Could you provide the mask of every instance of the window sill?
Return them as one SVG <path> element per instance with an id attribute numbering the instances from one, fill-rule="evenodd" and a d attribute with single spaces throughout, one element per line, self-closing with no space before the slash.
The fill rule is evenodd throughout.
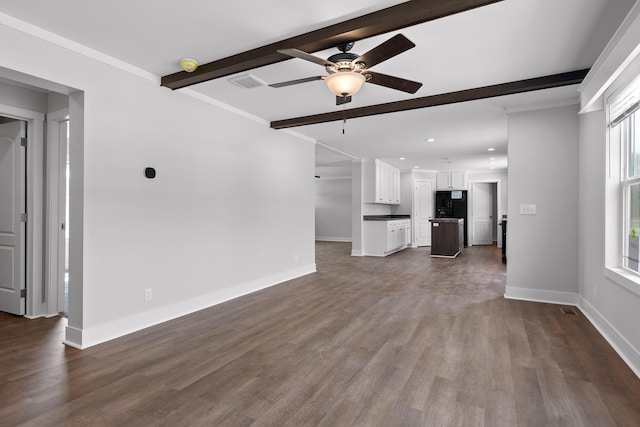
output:
<path id="1" fill-rule="evenodd" d="M 636 295 L 640 296 L 640 277 L 629 272 L 621 268 L 617 268 L 605 267 L 605 277 L 617 284 L 623 287 Z"/>

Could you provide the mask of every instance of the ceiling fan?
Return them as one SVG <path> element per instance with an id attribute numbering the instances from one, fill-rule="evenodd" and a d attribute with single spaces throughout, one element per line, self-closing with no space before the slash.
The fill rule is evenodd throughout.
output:
<path id="1" fill-rule="evenodd" d="M 367 82 L 413 94 L 421 87 L 422 83 L 370 71 L 370 68 L 401 53 L 414 47 L 414 43 L 401 34 L 398 34 L 360 56 L 349 52 L 353 48 L 354 42 L 341 44 L 336 46 L 341 52 L 324 59 L 296 49 L 286 49 L 278 50 L 279 53 L 309 61 L 325 67 L 329 75 L 310 77 L 268 85 L 272 87 L 277 88 L 319 80 L 324 80 L 330 91 L 336 95 L 336 106 L 350 102 L 352 95 L 359 91 L 363 83 Z"/>

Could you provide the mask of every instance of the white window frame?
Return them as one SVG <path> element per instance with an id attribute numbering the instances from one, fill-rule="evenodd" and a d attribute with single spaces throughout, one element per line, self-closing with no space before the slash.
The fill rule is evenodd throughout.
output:
<path id="1" fill-rule="evenodd" d="M 627 123 L 620 122 L 616 126 L 612 123 L 620 114 L 620 108 L 612 108 L 622 99 L 628 96 L 630 90 L 637 91 L 640 100 L 640 72 L 637 77 L 627 84 L 618 86 L 618 90 L 605 94 L 606 106 L 606 122 L 607 126 L 606 139 L 606 174 L 605 197 L 605 277 L 624 287 L 634 293 L 640 296 L 640 273 L 627 268 L 625 259 L 629 242 L 628 211 L 629 186 L 640 182 L 640 176 L 628 179 L 627 174 L 628 163 L 627 158 L 628 150 Z M 614 114 L 611 110 L 617 110 Z"/>

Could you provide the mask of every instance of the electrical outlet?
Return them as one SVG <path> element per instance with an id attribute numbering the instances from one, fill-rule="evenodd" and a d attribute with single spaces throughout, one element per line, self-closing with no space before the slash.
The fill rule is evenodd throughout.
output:
<path id="1" fill-rule="evenodd" d="M 144 292 L 144 298 L 145 302 L 148 301 L 152 300 L 152 288 L 146 288 Z"/>
<path id="2" fill-rule="evenodd" d="M 520 204 L 520 215 L 536 215 L 536 205 L 534 204 Z"/>

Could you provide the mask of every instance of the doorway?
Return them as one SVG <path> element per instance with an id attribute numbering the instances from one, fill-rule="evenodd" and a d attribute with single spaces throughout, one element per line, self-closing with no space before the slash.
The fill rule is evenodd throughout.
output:
<path id="1" fill-rule="evenodd" d="M 471 241 L 471 245 L 492 245 L 498 241 L 497 223 L 499 208 L 499 182 L 473 182 L 471 185 L 470 205 Z"/>
<path id="2" fill-rule="evenodd" d="M 414 203 L 414 210 L 413 214 L 414 222 L 413 227 L 414 231 L 414 246 L 418 247 L 423 246 L 431 246 L 431 225 L 430 221 L 433 217 L 434 210 L 433 203 L 433 190 L 434 184 L 433 180 L 419 179 L 414 180 L 414 193 L 413 197 Z"/>
<path id="3" fill-rule="evenodd" d="M 0 94 L 4 103 L 0 103 L 0 116 L 17 119 L 26 124 L 26 158 L 25 177 L 26 213 L 24 257 L 25 262 L 24 287 L 26 291 L 24 317 L 28 319 L 55 316 L 65 310 L 68 314 L 64 343 L 79 348 L 83 347 L 83 285 L 82 280 L 83 252 L 82 237 L 84 176 L 83 171 L 84 143 L 84 92 L 36 77 L 0 68 Z M 50 179 L 51 167 L 49 153 L 51 147 L 53 123 L 61 125 L 65 149 L 69 154 L 72 179 L 68 180 L 69 207 L 60 221 L 53 213 L 59 212 L 57 204 L 52 210 L 52 203 L 58 203 L 58 195 L 50 192 L 51 185 L 57 188 L 58 182 Z M 62 275 L 62 291 L 63 299 L 59 298 L 60 289 L 58 280 L 50 274 L 51 266 L 57 266 L 59 261 L 63 262 Z M 68 256 L 59 257 L 58 235 L 64 224 L 62 252 L 69 252 Z M 67 248 L 64 239 L 67 229 L 70 241 L 77 242 Z M 70 222 L 74 224 L 72 229 L 67 228 L 66 212 L 69 212 Z M 68 269 L 68 286 L 64 287 L 67 265 Z M 66 164 L 66 152 L 63 157 Z M 66 208 L 65 199 L 62 206 Z"/>
<path id="4" fill-rule="evenodd" d="M 26 313 L 26 276 L 27 242 L 26 236 L 27 208 L 26 192 L 27 188 L 27 156 L 26 151 L 27 147 L 26 122 L 13 118 L 0 116 L 0 310 L 11 314 L 22 315 Z"/>

